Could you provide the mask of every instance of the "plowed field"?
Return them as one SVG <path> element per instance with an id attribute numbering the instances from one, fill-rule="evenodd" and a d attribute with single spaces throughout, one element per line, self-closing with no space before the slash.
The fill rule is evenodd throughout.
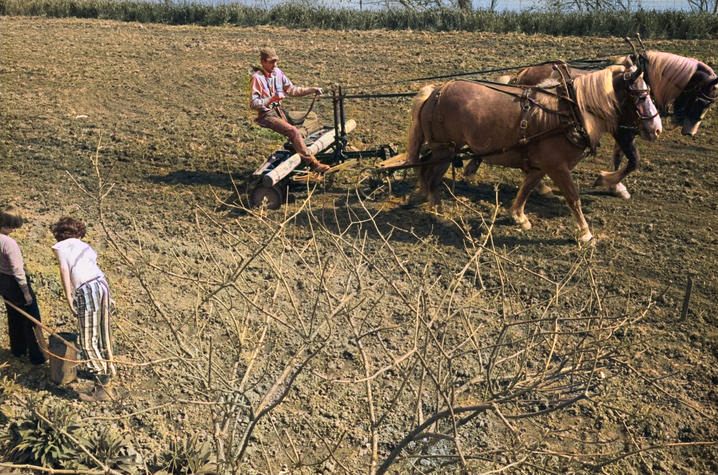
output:
<path id="1" fill-rule="evenodd" d="M 625 181 L 633 197 L 624 201 L 591 186 L 599 170 L 608 169 L 613 144 L 607 136 L 596 157 L 586 158 L 575 171 L 586 216 L 596 239 L 592 246 L 579 247 L 573 238 L 575 223 L 561 197 L 531 197 L 526 208 L 534 229 L 521 231 L 507 214 L 521 177 L 516 171 L 485 167 L 470 181 L 448 176 L 442 211 L 399 206 L 413 187 L 412 174 L 392 176 L 392 194 L 363 201 L 354 186 L 369 161 L 334 176 L 312 190 L 296 190 L 290 203 L 279 211 L 256 212 L 243 209 L 250 174 L 283 139 L 254 125 L 247 104 L 249 70 L 262 44 L 275 45 L 284 71 L 297 85 L 356 86 L 355 91 L 412 92 L 425 83 L 412 78 L 561 59 L 601 57 L 626 50 L 622 39 L 398 31 L 355 31 L 179 27 L 85 20 L 1 17 L 0 28 L 0 203 L 14 202 L 24 209 L 29 222 L 13 236 L 22 246 L 47 325 L 72 332 L 75 323 L 64 302 L 48 226 L 64 214 L 87 220 L 89 242 L 97 249 L 118 303 L 113 325 L 118 360 L 117 401 L 95 405 L 78 402 L 76 392 L 89 388 L 87 379 L 61 389 L 47 380 L 47 368 L 34 369 L 10 356 L 6 332 L 0 336 L 3 374 L 19 383 L 8 405 L 38 394 L 47 404 L 71 407 L 87 425 L 115 424 L 142 456 L 142 473 L 166 467 L 171 440 L 195 434 L 224 459 L 223 473 L 369 473 L 384 463 L 391 473 L 585 473 L 718 473 L 718 255 L 718 111 L 711 110 L 695 139 L 668 129 L 657 143 L 641 142 L 642 167 Z M 349 142 L 356 150 L 390 142 L 403 149 L 410 103 L 406 98 L 347 102 L 347 116 L 359 123 Z M 718 67 L 718 41 L 655 41 L 649 47 L 697 58 Z M 331 100 L 317 105 L 320 117 L 330 120 Z M 307 108 L 308 100 L 289 99 L 294 109 Z M 685 307 L 688 279 L 693 287 Z"/>

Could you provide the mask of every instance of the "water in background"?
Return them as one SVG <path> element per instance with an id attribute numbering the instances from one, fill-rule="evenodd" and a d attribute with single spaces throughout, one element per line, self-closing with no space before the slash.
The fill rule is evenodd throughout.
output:
<path id="1" fill-rule="evenodd" d="M 295 3 L 311 5 L 318 5 L 337 8 L 346 8 L 372 10 L 383 8 L 386 2 L 382 0 L 294 0 Z M 619 3 L 626 5 L 632 10 L 637 10 L 642 8 L 646 10 L 690 10 L 690 3 L 686 0 L 625 0 Z M 538 8 L 543 2 L 524 0 L 473 0 L 473 6 L 477 9 L 489 9 L 493 3 L 495 10 L 501 11 L 506 10 L 518 11 Z M 175 3 L 198 3 L 215 5 L 230 4 L 238 4 L 262 7 L 270 7 L 293 0 L 171 0 Z M 165 0 L 154 0 L 156 2 L 161 3 Z"/>

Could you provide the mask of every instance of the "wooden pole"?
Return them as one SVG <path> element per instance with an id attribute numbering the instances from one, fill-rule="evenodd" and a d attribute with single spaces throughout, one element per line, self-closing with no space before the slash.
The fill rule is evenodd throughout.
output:
<path id="1" fill-rule="evenodd" d="M 63 342 L 67 346 L 72 348 L 79 353 L 82 351 L 72 343 L 68 341 L 62 337 L 55 331 L 44 325 L 38 320 L 33 317 L 19 307 L 15 305 L 7 300 L 3 298 L 4 303 L 15 310 L 35 324 L 36 326 L 45 331 L 50 335 L 53 335 Z M 44 339 L 40 339 L 39 343 L 43 343 L 43 347 L 47 347 L 44 344 Z M 44 351 L 49 353 L 49 349 L 44 348 Z"/>

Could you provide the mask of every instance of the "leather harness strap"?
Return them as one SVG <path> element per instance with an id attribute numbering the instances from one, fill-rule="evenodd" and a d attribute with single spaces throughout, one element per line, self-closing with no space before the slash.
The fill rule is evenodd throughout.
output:
<path id="1" fill-rule="evenodd" d="M 552 91 L 548 88 L 533 86 L 514 86 L 486 81 L 474 81 L 499 92 L 519 98 L 521 109 L 519 121 L 519 142 L 512 146 L 505 147 L 478 154 L 472 153 L 466 158 L 477 159 L 489 156 L 503 154 L 520 148 L 522 158 L 522 170 L 527 172 L 532 168 L 530 164 L 529 146 L 535 141 L 557 135 L 564 134 L 571 143 L 579 148 L 589 148 L 592 154 L 595 154 L 595 147 L 591 142 L 584 125 L 583 118 L 578 106 L 570 72 L 566 63 L 555 63 L 561 77 L 561 86 L 566 94 L 561 94 Z M 531 135 L 529 133 L 529 125 L 533 106 L 537 107 L 548 113 L 559 115 L 562 123 L 560 126 Z M 431 129 L 436 130 L 435 126 L 443 127 L 443 116 L 437 111 L 443 91 L 452 81 L 434 90 L 429 98 L 422 104 L 422 108 L 431 107 L 427 111 L 430 115 Z M 561 102 L 569 103 L 569 113 L 551 109 L 536 101 L 535 96 L 537 92 L 553 95 Z M 442 158 L 428 161 L 397 166 L 392 169 L 402 169 L 447 163 L 446 159 Z M 456 144 L 452 142 L 433 142 L 431 135 L 427 133 L 426 142 L 430 147 L 439 146 L 447 146 L 456 149 Z M 515 89 L 519 87 L 523 93 L 519 94 L 506 90 L 506 88 Z"/>
<path id="2" fill-rule="evenodd" d="M 436 146 L 447 146 L 455 149 L 455 142 L 435 142 L 430 132 L 433 131 L 443 132 L 444 126 L 444 117 L 440 110 L 440 103 L 442 94 L 445 88 L 446 88 L 454 81 L 451 81 L 437 88 L 432 93 L 431 100 L 431 125 L 429 134 L 427 133 L 426 141 L 431 147 Z M 434 135 L 438 135 L 435 132 Z"/>
<path id="3" fill-rule="evenodd" d="M 563 61 L 554 63 L 567 97 L 565 100 L 569 105 L 569 111 L 572 117 L 574 130 L 569 132 L 567 137 L 571 142 L 580 147 L 588 148 L 591 155 L 596 155 L 596 145 L 591 140 L 586 128 L 585 119 L 579 108 L 577 97 L 574 86 L 574 81 L 571 75 L 569 66 Z"/>
<path id="4" fill-rule="evenodd" d="M 520 100 L 521 111 L 519 125 L 519 146 L 522 162 L 522 169 L 526 174 L 530 168 L 530 157 L 528 151 L 529 140 L 528 131 L 528 124 L 531 111 L 532 103 L 530 95 L 532 91 L 532 89 L 527 88 L 523 90 Z"/>
<path id="5" fill-rule="evenodd" d="M 649 88 L 651 87 L 650 79 L 648 70 L 649 62 L 648 58 L 646 54 L 638 54 L 638 61 L 640 68 L 643 72 L 643 77 L 644 81 Z"/>

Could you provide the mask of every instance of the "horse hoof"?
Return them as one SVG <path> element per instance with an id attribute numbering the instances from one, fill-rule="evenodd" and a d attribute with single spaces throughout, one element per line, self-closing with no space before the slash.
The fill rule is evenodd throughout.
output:
<path id="1" fill-rule="evenodd" d="M 404 201 L 401 205 L 401 208 L 406 209 L 411 209 L 418 208 L 422 204 L 427 201 L 425 196 L 420 193 L 416 192 L 412 192 Z"/>
<path id="2" fill-rule="evenodd" d="M 625 200 L 629 200 L 631 198 L 631 194 L 630 194 L 625 186 L 621 182 L 614 187 L 612 191 L 613 191 L 614 195 Z"/>
<path id="3" fill-rule="evenodd" d="M 528 218 L 525 215 L 521 216 L 516 215 L 512 215 L 513 219 L 515 223 L 520 225 L 523 230 L 530 230 L 532 227 L 532 225 Z"/>
<path id="4" fill-rule="evenodd" d="M 464 168 L 463 173 L 464 177 L 473 177 L 476 173 L 478 170 L 480 163 L 476 163 L 477 161 L 475 160 L 471 160 Z"/>
<path id="5" fill-rule="evenodd" d="M 578 240 L 579 244 L 585 245 L 586 244 L 596 242 L 594 241 L 593 240 L 593 236 L 591 232 L 589 231 L 585 231 L 582 235 L 578 237 Z"/>

